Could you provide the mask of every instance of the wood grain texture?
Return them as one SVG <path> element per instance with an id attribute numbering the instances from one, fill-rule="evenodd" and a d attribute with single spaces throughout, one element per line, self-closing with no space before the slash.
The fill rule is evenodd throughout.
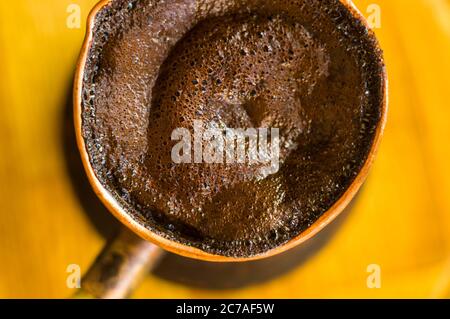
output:
<path id="1" fill-rule="evenodd" d="M 382 27 L 376 31 L 384 48 L 390 82 L 390 110 L 388 126 L 376 163 L 354 210 L 330 242 L 317 254 L 292 272 L 268 283 L 237 290 L 217 291 L 200 290 L 174 284 L 149 275 L 133 296 L 137 298 L 268 297 L 450 297 L 450 100 L 449 96 L 450 52 L 450 2 L 446 0 L 359 0 L 354 2 L 364 14 L 368 5 L 374 3 L 381 7 Z M 85 184 L 74 181 L 85 173 L 69 163 L 74 160 L 68 137 L 72 128 L 67 114 L 71 83 L 76 60 L 84 34 L 84 22 L 81 29 L 69 29 L 66 25 L 68 4 L 80 4 L 83 22 L 96 0 L 22 0 L 0 3 L 0 298 L 68 297 L 74 292 L 66 286 L 68 264 L 77 264 L 85 271 L 105 243 L 101 223 L 85 212 L 89 209 L 101 209 L 90 195 L 81 200 L 80 192 L 90 193 Z M 380 264 L 382 272 L 382 289 L 368 289 L 366 285 L 368 264 Z"/>

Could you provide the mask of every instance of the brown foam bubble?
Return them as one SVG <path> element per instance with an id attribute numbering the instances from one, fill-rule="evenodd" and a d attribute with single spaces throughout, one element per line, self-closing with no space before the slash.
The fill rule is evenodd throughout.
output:
<path id="1" fill-rule="evenodd" d="M 383 66 L 374 53 L 375 44 L 362 25 L 351 21 L 349 15 L 338 1 L 274 1 L 270 4 L 258 1 L 236 2 L 204 1 L 168 1 L 161 3 L 150 1 L 115 1 L 98 21 L 84 83 L 83 130 L 92 164 L 100 180 L 131 214 L 145 220 L 149 228 L 165 237 L 198 247 L 209 252 L 232 256 L 249 256 L 263 252 L 287 241 L 308 227 L 341 196 L 357 174 L 366 157 L 372 141 L 380 110 L 379 79 L 374 76 Z M 280 171 L 269 176 L 261 176 L 261 166 L 244 164 L 175 164 L 171 157 L 173 129 L 185 127 L 192 130 L 195 119 L 232 128 L 280 128 Z"/>

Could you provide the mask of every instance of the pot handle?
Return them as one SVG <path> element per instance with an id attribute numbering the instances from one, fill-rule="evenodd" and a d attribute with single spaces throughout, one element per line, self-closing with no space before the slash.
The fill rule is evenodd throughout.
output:
<path id="1" fill-rule="evenodd" d="M 149 272 L 157 265 L 164 252 L 161 248 L 142 239 L 127 228 L 123 227 L 119 234 L 108 243 L 88 271 L 81 280 L 81 289 L 75 294 L 74 298 L 89 298 L 118 299 L 128 297 Z"/>

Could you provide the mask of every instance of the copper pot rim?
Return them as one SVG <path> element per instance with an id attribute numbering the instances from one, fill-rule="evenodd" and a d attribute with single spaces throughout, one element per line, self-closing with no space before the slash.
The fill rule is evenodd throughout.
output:
<path id="1" fill-rule="evenodd" d="M 232 257 L 214 254 L 166 238 L 157 234 L 145 226 L 136 218 L 127 213 L 117 201 L 101 183 L 97 177 L 91 165 L 82 133 L 82 92 L 84 72 L 89 50 L 92 44 L 94 23 L 98 13 L 113 0 L 101 0 L 90 12 L 87 22 L 86 36 L 82 47 L 76 70 L 74 85 L 74 122 L 78 147 L 86 174 L 93 189 L 97 196 L 112 214 L 123 224 L 142 238 L 170 252 L 186 257 L 200 260 L 216 262 L 241 262 L 264 259 L 284 252 L 303 243 L 317 234 L 343 212 L 358 192 L 368 175 L 383 136 L 387 120 L 388 106 L 388 79 L 385 65 L 379 75 L 382 80 L 381 90 L 383 94 L 381 109 L 381 114 L 372 145 L 365 163 L 352 183 L 340 198 L 307 229 L 284 244 L 261 254 L 248 257 Z M 354 18 L 360 20 L 370 32 L 372 37 L 376 38 L 367 21 L 351 0 L 340 0 L 352 14 Z"/>

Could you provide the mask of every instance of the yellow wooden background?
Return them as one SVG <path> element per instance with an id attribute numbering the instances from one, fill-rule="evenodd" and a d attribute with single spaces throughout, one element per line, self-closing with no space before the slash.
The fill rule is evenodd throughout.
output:
<path id="1" fill-rule="evenodd" d="M 450 298 L 450 29 L 450 0 L 357 0 L 356 5 L 365 13 L 369 4 L 377 4 L 381 7 L 382 27 L 376 31 L 384 48 L 390 79 L 390 113 L 386 134 L 375 166 L 355 210 L 326 247 L 296 270 L 271 282 L 239 290 L 216 292 L 188 288 L 151 277 L 147 279 L 133 297 L 167 298 L 238 297 L 445 297 Z M 66 169 L 62 144 L 61 123 L 76 59 L 84 34 L 84 21 L 95 0 L 18 0 L 0 2 L 0 298 L 70 297 L 72 291 L 66 287 L 66 265 L 75 263 L 86 269 L 102 246 L 104 241 L 84 213 Z M 366 267 L 370 264 L 381 265 L 382 289 L 368 289 L 366 285 Z M 66 28 L 67 8 L 70 3 L 80 4 L 83 23 L 80 29 Z"/>

